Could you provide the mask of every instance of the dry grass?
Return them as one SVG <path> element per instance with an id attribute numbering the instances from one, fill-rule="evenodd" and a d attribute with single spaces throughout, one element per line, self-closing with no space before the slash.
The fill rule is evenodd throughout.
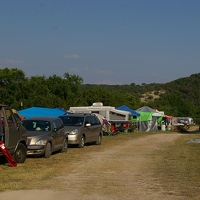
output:
<path id="1" fill-rule="evenodd" d="M 184 196 L 185 198 L 189 197 L 193 199 L 200 198 L 199 187 L 200 189 L 200 155 L 199 157 L 200 149 L 200 143 L 188 143 L 189 140 L 194 139 L 200 139 L 200 134 L 189 134 L 175 141 L 168 146 L 162 149 L 156 150 L 154 157 L 154 173 L 156 177 L 157 175 L 157 180 L 162 186 L 166 191 L 176 191 L 175 194 L 177 196 Z"/>
<path id="2" fill-rule="evenodd" d="M 113 192 L 119 192 L 115 190 L 115 181 L 101 176 L 102 167 L 97 163 L 93 164 L 91 160 L 94 152 L 98 152 L 101 154 L 106 151 L 107 148 L 111 149 L 127 141 L 155 133 L 133 133 L 129 134 L 120 134 L 116 136 L 103 137 L 103 141 L 101 146 L 94 145 L 90 145 L 83 149 L 75 148 L 69 148 L 67 153 L 59 153 L 52 155 L 49 159 L 41 158 L 28 158 L 24 164 L 20 164 L 15 169 L 2 162 L 0 164 L 0 176 L 1 180 L 0 185 L 0 191 L 10 190 L 43 189 L 65 189 L 66 185 L 63 182 L 63 178 L 58 177 L 70 176 L 79 165 L 84 165 L 84 163 L 88 166 L 89 174 L 93 174 L 96 171 L 100 171 L 94 174 L 104 181 L 105 183 L 104 193 L 111 191 L 107 191 L 106 185 L 112 185 Z M 200 159 L 199 155 L 200 149 L 200 143 L 192 144 L 186 142 L 191 139 L 200 138 L 200 134 L 190 134 L 182 134 L 185 136 L 169 144 L 163 145 L 163 147 L 157 149 L 148 157 L 151 161 L 146 167 L 150 169 L 153 177 L 155 177 L 154 181 L 165 188 L 166 194 L 175 191 L 173 195 L 189 197 L 194 197 L 193 199 L 199 195 L 200 179 Z M 115 168 L 119 170 L 124 167 L 117 162 L 117 157 L 112 157 L 112 162 L 108 162 L 105 164 L 105 168 Z M 89 193 L 92 187 L 96 184 L 96 189 L 98 189 L 98 179 L 89 179 L 90 183 L 85 180 L 85 193 Z M 82 178 L 80 172 L 80 177 L 76 177 L 78 181 Z M 108 176 L 111 177 L 112 174 Z"/>
<path id="3" fill-rule="evenodd" d="M 62 183 L 54 182 L 52 179 L 59 176 L 63 176 L 71 173 L 76 166 L 82 161 L 88 159 L 88 156 L 93 152 L 99 152 L 103 151 L 107 148 L 111 148 L 113 146 L 120 145 L 121 142 L 126 141 L 133 137 L 135 138 L 146 134 L 147 133 L 141 134 L 137 134 L 121 134 L 114 136 L 108 136 L 103 138 L 103 142 L 100 146 L 94 145 L 89 145 L 86 147 L 81 149 L 77 148 L 69 147 L 67 153 L 57 153 L 48 158 L 49 159 L 41 158 L 28 157 L 25 162 L 26 163 L 20 164 L 15 168 L 11 168 L 5 160 L 0 159 L 0 179 L 1 177 L 0 186 L 0 191 L 10 190 L 31 189 L 41 189 L 50 188 L 48 189 L 55 188 L 62 189 Z"/>

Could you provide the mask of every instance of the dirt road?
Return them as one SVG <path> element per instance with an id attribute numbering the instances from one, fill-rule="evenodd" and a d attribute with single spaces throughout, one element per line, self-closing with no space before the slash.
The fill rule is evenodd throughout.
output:
<path id="1" fill-rule="evenodd" d="M 119 146 L 114 146 L 110 149 L 105 150 L 98 152 L 88 152 L 87 159 L 81 160 L 71 172 L 65 176 L 58 176 L 53 182 L 62 182 L 63 186 L 62 190 L 47 190 L 49 189 L 43 190 L 16 191 L 4 192 L 0 194 L 0 200 L 36 200 L 34 199 L 43 200 L 53 200 L 58 199 L 75 200 L 79 199 L 86 200 L 155 200 L 185 199 L 182 196 L 173 195 L 177 191 L 168 191 L 160 185 L 155 174 L 151 171 L 153 164 L 153 155 L 154 151 L 166 147 L 164 146 L 179 137 L 185 137 L 180 134 L 156 134 L 131 140 L 128 140 Z M 92 188 L 92 190 L 88 190 L 88 188 Z"/>

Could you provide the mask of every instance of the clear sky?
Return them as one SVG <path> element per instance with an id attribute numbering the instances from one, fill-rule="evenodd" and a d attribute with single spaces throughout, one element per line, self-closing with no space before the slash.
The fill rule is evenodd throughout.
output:
<path id="1" fill-rule="evenodd" d="M 165 83 L 200 72 L 200 0 L 0 0 L 0 68 L 17 68 L 23 70 L 26 76 L 44 76 L 48 77 L 54 74 L 63 77 L 64 73 L 75 74 L 83 78 L 85 83 L 94 84 L 120 84 Z"/>

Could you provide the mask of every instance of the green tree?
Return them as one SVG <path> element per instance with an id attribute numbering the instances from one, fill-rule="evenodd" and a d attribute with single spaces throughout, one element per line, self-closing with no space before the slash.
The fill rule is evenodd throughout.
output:
<path id="1" fill-rule="evenodd" d="M 21 99 L 23 95 L 23 93 L 21 89 L 23 83 L 27 81 L 27 79 L 23 71 L 16 68 L 11 69 L 5 68 L 4 69 L 0 69 L 0 97 L 1 103 L 7 104 L 13 106 L 14 106 L 17 108 L 19 108 Z"/>

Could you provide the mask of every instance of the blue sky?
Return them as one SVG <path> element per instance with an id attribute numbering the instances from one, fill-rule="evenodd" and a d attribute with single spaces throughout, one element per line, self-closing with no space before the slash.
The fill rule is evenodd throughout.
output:
<path id="1" fill-rule="evenodd" d="M 23 70 L 26 76 L 44 76 L 48 77 L 54 74 L 63 77 L 64 73 L 75 74 L 83 78 L 85 83 L 94 84 L 120 84 L 165 83 L 200 72 L 200 0 L 0 0 L 0 68 L 17 68 Z"/>

